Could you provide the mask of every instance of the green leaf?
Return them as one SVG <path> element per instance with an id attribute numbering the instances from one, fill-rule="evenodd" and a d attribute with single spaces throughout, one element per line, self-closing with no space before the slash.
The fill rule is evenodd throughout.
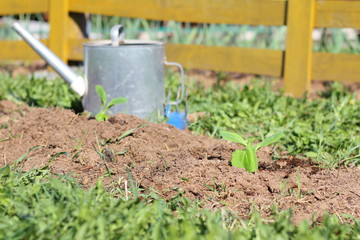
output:
<path id="1" fill-rule="evenodd" d="M 7 163 L 7 165 L 4 166 L 6 167 L 1 168 L 0 171 L 0 176 L 4 177 L 8 177 L 10 174 L 10 167 Z"/>
<path id="2" fill-rule="evenodd" d="M 251 173 L 257 171 L 258 169 L 258 160 L 256 154 L 255 148 L 252 145 L 248 145 L 246 149 L 246 156 L 245 167 L 247 171 Z"/>
<path id="3" fill-rule="evenodd" d="M 245 164 L 246 152 L 243 150 L 237 150 L 233 152 L 232 155 L 231 165 L 240 168 L 246 168 Z"/>
<path id="4" fill-rule="evenodd" d="M 220 135 L 225 139 L 232 142 L 239 143 L 246 147 L 247 145 L 246 141 L 239 135 L 237 134 L 225 131 L 220 131 Z"/>
<path id="5" fill-rule="evenodd" d="M 128 130 L 121 135 L 120 137 L 115 140 L 115 142 L 117 142 L 123 139 L 131 134 L 132 134 L 132 132 L 136 130 L 137 129 L 138 129 L 147 125 L 148 124 L 142 124 L 140 125 L 135 128 Z"/>
<path id="6" fill-rule="evenodd" d="M 106 110 L 107 110 L 114 106 L 115 105 L 125 103 L 127 102 L 127 99 L 122 97 L 117 97 L 119 98 L 116 98 L 110 101 L 110 102 L 106 108 Z"/>
<path id="7" fill-rule="evenodd" d="M 107 99 L 106 93 L 103 87 L 99 85 L 96 85 L 95 89 L 97 93 L 100 98 L 102 106 L 103 107 L 105 106 Z"/>
<path id="8" fill-rule="evenodd" d="M 95 119 L 98 121 L 105 121 L 109 118 L 107 114 L 103 112 L 99 112 L 101 113 L 96 114 Z"/>
<path id="9" fill-rule="evenodd" d="M 261 148 L 265 146 L 267 146 L 279 140 L 284 135 L 283 132 L 278 132 L 273 135 L 267 138 L 262 142 L 258 143 L 255 148 L 255 152 L 256 151 Z"/>
<path id="10" fill-rule="evenodd" d="M 316 152 L 313 152 L 309 151 L 311 152 L 307 152 L 306 151 L 305 156 L 313 159 L 315 159 L 320 155 Z"/>

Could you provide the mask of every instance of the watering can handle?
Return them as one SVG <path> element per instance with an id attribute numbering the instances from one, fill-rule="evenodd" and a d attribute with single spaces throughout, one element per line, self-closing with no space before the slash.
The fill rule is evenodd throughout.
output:
<path id="1" fill-rule="evenodd" d="M 112 46 L 119 46 L 119 43 L 124 43 L 124 27 L 122 25 L 118 24 L 119 25 L 115 25 L 111 28 L 110 33 L 111 38 Z"/>
<path id="2" fill-rule="evenodd" d="M 168 104 L 173 105 L 179 105 L 182 101 L 184 97 L 185 92 L 185 88 L 184 83 L 185 77 L 184 70 L 181 64 L 174 62 L 169 62 L 165 60 L 164 64 L 170 66 L 175 66 L 179 68 L 181 75 L 181 95 L 180 99 L 176 99 L 176 101 L 172 102 L 168 102 Z"/>

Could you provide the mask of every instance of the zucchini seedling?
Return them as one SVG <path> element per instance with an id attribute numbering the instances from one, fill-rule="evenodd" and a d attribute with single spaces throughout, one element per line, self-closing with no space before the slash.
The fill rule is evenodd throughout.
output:
<path id="1" fill-rule="evenodd" d="M 254 172 L 258 170 L 258 159 L 256 153 L 260 148 L 267 146 L 279 140 L 283 136 L 283 132 L 279 132 L 267 138 L 263 141 L 259 143 L 254 145 L 252 140 L 245 141 L 240 135 L 233 133 L 224 131 L 220 131 L 220 135 L 225 139 L 232 142 L 239 143 L 245 147 L 245 150 L 237 150 L 232 153 L 231 165 L 237 167 L 241 168 L 245 168 L 249 172 Z"/>
<path id="2" fill-rule="evenodd" d="M 109 117 L 107 113 L 108 110 L 115 105 L 128 102 L 127 101 L 127 99 L 123 97 L 113 98 L 107 105 L 107 96 L 105 91 L 103 87 L 99 85 L 96 85 L 95 89 L 97 93 L 100 98 L 101 102 L 101 108 L 99 112 L 99 113 L 96 114 L 95 119 L 98 121 L 103 121 L 108 120 Z"/>

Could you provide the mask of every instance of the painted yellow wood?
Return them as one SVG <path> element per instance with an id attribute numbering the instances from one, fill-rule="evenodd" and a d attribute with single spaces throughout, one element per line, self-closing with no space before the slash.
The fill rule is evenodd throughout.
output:
<path id="1" fill-rule="evenodd" d="M 1 0 L 0 3 L 0 15 L 22 14 L 29 13 L 36 13 L 47 12 L 48 6 L 48 0 Z"/>
<path id="2" fill-rule="evenodd" d="M 286 1 L 272 0 L 70 0 L 70 7 L 71 11 L 80 12 L 87 12 L 97 14 L 149 19 L 158 20 L 170 20 L 191 22 L 206 23 L 246 24 L 255 25 L 284 25 Z"/>
<path id="3" fill-rule="evenodd" d="M 54 52 L 59 58 L 65 62 L 67 62 L 68 56 L 68 43 L 69 9 L 69 0 L 49 0 L 49 19 L 50 27 L 49 42 L 49 46 L 50 50 Z"/>
<path id="4" fill-rule="evenodd" d="M 360 55 L 354 54 L 343 54 L 321 53 L 315 52 L 313 55 L 313 66 L 312 71 L 313 79 L 319 80 L 360 82 Z M 227 59 L 219 66 L 215 58 L 209 58 L 214 52 L 214 47 L 205 47 L 206 50 L 200 48 L 196 50 L 197 46 L 191 45 L 193 49 L 189 49 L 184 45 L 177 45 L 167 44 L 167 52 L 168 60 L 173 61 L 178 61 L 184 64 L 185 67 L 193 68 L 213 69 L 215 64 L 216 70 L 227 71 L 239 71 L 239 70 L 250 73 L 254 71 L 259 74 L 259 68 L 255 68 L 256 64 L 251 67 L 243 65 L 236 68 L 240 64 L 238 60 Z M 0 41 L 1 57 L 2 60 L 21 60 L 25 59 L 30 60 L 41 59 L 24 41 Z M 281 76 L 281 59 L 282 53 L 279 51 L 272 51 L 268 52 L 257 53 L 270 60 L 269 66 L 262 62 L 262 73 L 268 75 L 277 76 Z M 73 39 L 69 41 L 69 59 L 83 61 L 83 52 L 82 43 L 88 40 Z M 264 61 L 264 58 L 257 57 L 257 59 L 251 54 L 252 61 Z M 250 59 L 243 52 L 242 56 L 244 61 Z M 218 54 L 222 55 L 227 53 L 221 53 L 217 50 Z M 42 40 L 45 45 L 48 40 Z M 236 55 L 234 52 L 229 55 Z M 233 58 L 237 59 L 238 55 Z M 195 51 L 195 53 L 190 52 Z"/>
<path id="5" fill-rule="evenodd" d="M 235 47 L 218 47 L 212 46 L 190 45 L 167 44 L 166 49 L 166 54 L 169 61 L 173 61 L 181 63 L 185 67 L 223 71 L 236 72 L 259 74 L 281 77 L 282 63 L 282 51 L 278 50 L 241 48 Z"/>
<path id="6" fill-rule="evenodd" d="M 37 53 L 23 41 L 0 41 L 0 47 L 1 51 L 0 52 L 0 56 L 1 60 L 34 60 L 41 59 L 41 57 L 37 55 Z M 41 40 L 45 45 L 47 44 L 47 40 Z"/>
<path id="7" fill-rule="evenodd" d="M 353 28 L 360 28 L 360 0 L 352 1 L 329 1 L 321 0 L 316 2 L 316 7 L 317 11 L 316 16 L 315 27 L 325 27 L 342 28 L 346 27 Z"/>
<path id="8" fill-rule="evenodd" d="M 320 80 L 340 81 L 347 82 L 347 81 L 352 82 L 360 82 L 360 54 L 341 54 L 323 53 L 315 52 L 313 55 L 313 79 Z"/>
<path id="9" fill-rule="evenodd" d="M 77 24 L 73 18 L 69 17 L 68 22 L 68 31 L 67 33 L 68 39 L 72 39 L 83 38 L 83 35 L 81 31 L 79 26 Z"/>
<path id="10" fill-rule="evenodd" d="M 282 61 L 283 52 L 279 50 L 260 49 L 256 49 L 232 47 L 221 47 L 197 45 L 167 44 L 166 49 L 167 60 L 181 63 L 184 67 L 191 68 L 205 69 L 223 71 L 237 72 L 259 74 L 281 77 Z M 86 41 L 86 40 L 73 39 L 69 41 L 69 59 L 74 60 L 83 60 L 83 52 L 82 43 Z"/>
<path id="11" fill-rule="evenodd" d="M 285 64 L 284 85 L 286 93 L 295 97 L 302 97 L 305 92 L 309 90 L 311 86 L 312 52 L 312 34 L 315 17 L 315 0 L 289 0 L 288 19 L 287 24 L 288 28 L 286 45 Z"/>

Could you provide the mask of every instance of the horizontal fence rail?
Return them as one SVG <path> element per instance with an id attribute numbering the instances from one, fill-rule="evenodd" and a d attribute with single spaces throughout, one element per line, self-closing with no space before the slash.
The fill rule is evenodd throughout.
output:
<path id="1" fill-rule="evenodd" d="M 49 13 L 51 30 L 49 39 L 42 41 L 63 60 L 83 60 L 82 44 L 89 39 L 80 38 L 78 27 L 69 17 L 69 12 L 75 12 L 148 19 L 153 20 L 171 20 L 183 22 L 279 26 L 287 25 L 288 29 L 286 51 L 263 49 L 195 45 L 167 44 L 166 51 L 168 60 L 182 63 L 185 67 L 257 74 L 279 77 L 284 77 L 286 92 L 296 97 L 300 97 L 311 88 L 311 79 L 338 81 L 347 81 L 360 82 L 360 55 L 351 54 L 313 53 L 312 48 L 312 31 L 314 27 L 341 28 L 345 27 L 360 28 L 360 1 L 322 0 L 220 0 L 199 0 L 195 1 L 173 0 L 30 0 L 0 1 L 0 15 L 5 15 L 44 12 Z M 31 60 L 40 58 L 22 41 L 0 41 L 0 59 L 27 59 Z"/>
<path id="2" fill-rule="evenodd" d="M 48 12 L 49 2 L 48 0 L 2 0 L 0 3 L 0 15 L 1 15 L 22 14 Z"/>

